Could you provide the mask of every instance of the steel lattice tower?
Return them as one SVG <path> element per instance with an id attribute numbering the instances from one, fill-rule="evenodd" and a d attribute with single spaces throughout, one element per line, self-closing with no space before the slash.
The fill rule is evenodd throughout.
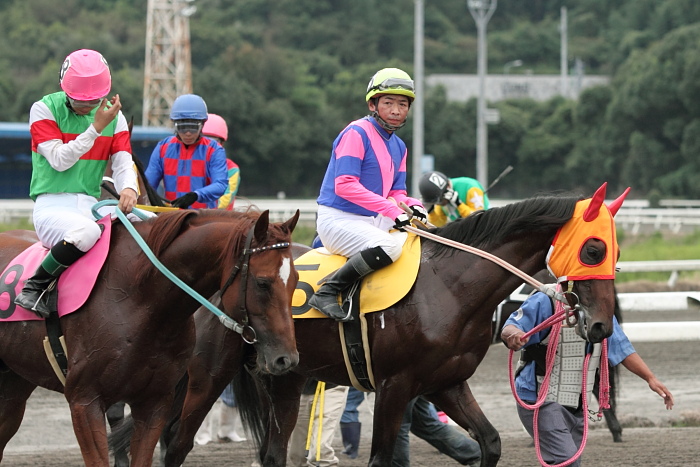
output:
<path id="1" fill-rule="evenodd" d="M 172 104 L 177 96 L 192 92 L 189 18 L 197 8 L 191 5 L 191 0 L 148 0 L 143 106 L 143 126 L 170 126 L 169 112 Z"/>

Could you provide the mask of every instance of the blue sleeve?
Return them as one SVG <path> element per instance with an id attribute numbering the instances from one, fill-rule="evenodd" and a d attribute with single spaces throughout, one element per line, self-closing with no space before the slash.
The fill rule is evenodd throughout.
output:
<path id="1" fill-rule="evenodd" d="M 615 366 L 619 364 L 630 355 L 636 351 L 619 324 L 616 318 L 613 316 L 613 334 L 608 339 L 608 360 L 611 366 Z"/>
<path id="2" fill-rule="evenodd" d="M 206 166 L 206 176 L 210 180 L 210 184 L 200 189 L 194 190 L 198 195 L 198 202 L 207 203 L 218 200 L 226 191 L 228 184 L 228 173 L 225 150 L 216 142 L 216 147 L 209 161 Z"/>
<path id="3" fill-rule="evenodd" d="M 526 333 L 553 315 L 551 300 L 545 293 L 537 292 L 526 299 L 518 310 L 512 313 L 503 326 L 513 325 Z M 528 342 L 527 346 L 539 343 L 549 334 L 550 329 L 547 328 L 531 336 Z"/>
<path id="4" fill-rule="evenodd" d="M 145 176 L 148 182 L 153 188 L 157 188 L 163 177 L 163 162 L 161 156 L 160 158 L 161 149 L 167 139 L 161 140 L 154 149 L 150 157 L 148 165 L 145 171 Z"/>

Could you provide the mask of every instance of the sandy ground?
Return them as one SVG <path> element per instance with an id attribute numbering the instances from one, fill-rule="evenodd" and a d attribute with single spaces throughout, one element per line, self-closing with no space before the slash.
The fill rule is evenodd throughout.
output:
<path id="1" fill-rule="evenodd" d="M 698 384 L 700 341 L 682 343 L 635 343 L 636 349 L 652 369 L 674 394 L 676 405 L 673 411 L 666 411 L 660 397 L 650 391 L 645 382 L 623 369 L 618 414 L 621 421 L 628 424 L 623 433 L 624 443 L 614 443 L 603 422 L 593 425 L 583 458 L 585 466 L 700 466 L 700 427 L 670 428 L 671 421 L 694 417 L 696 421 L 700 418 L 700 388 Z M 7 446 L 2 465 L 10 467 L 26 466 L 71 467 L 83 465 L 70 421 L 70 416 L 63 395 L 38 389 L 29 400 L 25 419 L 18 433 Z M 499 345 L 492 347 L 470 383 L 476 397 L 486 414 L 502 435 L 503 450 L 499 466 L 514 467 L 538 465 L 530 439 L 520 426 L 508 382 L 507 349 Z M 251 444 L 244 442 L 224 444 L 215 443 L 195 448 L 184 465 L 205 467 L 222 466 L 249 466 L 254 456 Z M 359 458 L 351 460 L 343 455 L 339 435 L 335 440 L 341 467 L 367 466 L 371 441 L 371 423 L 370 404 L 365 402 L 362 406 L 363 431 Z M 419 439 L 411 438 L 411 466 L 445 467 L 458 464 Z"/>

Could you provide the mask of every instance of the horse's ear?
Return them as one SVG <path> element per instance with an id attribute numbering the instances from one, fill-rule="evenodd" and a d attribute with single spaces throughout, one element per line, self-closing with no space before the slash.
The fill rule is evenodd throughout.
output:
<path id="1" fill-rule="evenodd" d="M 269 224 L 269 210 L 265 210 L 259 217 L 256 222 L 254 232 L 254 236 L 258 243 L 262 243 L 266 240 Z"/>
<path id="2" fill-rule="evenodd" d="M 281 226 L 284 230 L 290 234 L 293 232 L 296 225 L 299 219 L 300 215 L 300 211 L 301 210 L 297 209 L 295 214 L 288 220 L 281 225 Z"/>
<path id="3" fill-rule="evenodd" d="M 586 222 L 590 222 L 596 219 L 598 215 L 605 198 L 606 190 L 607 186 L 607 182 L 604 182 L 598 190 L 594 194 L 589 205 L 583 214 L 583 220 Z"/>
<path id="4" fill-rule="evenodd" d="M 612 216 L 614 217 L 618 211 L 626 197 L 630 191 L 632 187 L 628 187 L 619 197 L 608 205 L 608 208 L 611 213 Z"/>

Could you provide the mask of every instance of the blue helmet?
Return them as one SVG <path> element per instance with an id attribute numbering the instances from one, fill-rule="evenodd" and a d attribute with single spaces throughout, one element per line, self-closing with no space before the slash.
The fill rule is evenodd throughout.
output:
<path id="1" fill-rule="evenodd" d="M 208 113 L 206 103 L 200 96 L 193 94 L 186 94 L 177 97 L 172 106 L 170 114 L 171 120 L 195 120 L 206 121 L 208 118 Z"/>

